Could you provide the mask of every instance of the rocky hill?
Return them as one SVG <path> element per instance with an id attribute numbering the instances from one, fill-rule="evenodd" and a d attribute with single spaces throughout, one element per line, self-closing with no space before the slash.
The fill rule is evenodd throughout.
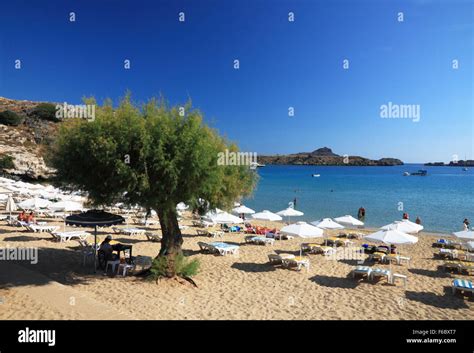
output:
<path id="1" fill-rule="evenodd" d="M 52 140 L 58 127 L 58 123 L 45 119 L 37 114 L 37 107 L 47 102 L 38 102 L 18 100 L 14 100 L 0 97 L 0 114 L 7 111 L 15 113 L 14 115 L 20 118 L 21 122 L 17 124 L 0 124 L 0 157 L 11 156 L 13 160 L 14 167 L 9 169 L 4 169 L 2 173 L 29 179 L 44 179 L 49 177 L 54 171 L 46 165 L 43 156 L 45 148 Z"/>
<path id="2" fill-rule="evenodd" d="M 258 156 L 258 162 L 262 164 L 298 165 L 313 165 L 342 166 L 383 166 L 404 165 L 401 160 L 393 158 L 384 158 L 377 160 L 373 160 L 358 156 L 342 156 L 335 154 L 329 147 L 323 147 L 311 152 L 307 152 L 285 155 L 263 156 Z"/>

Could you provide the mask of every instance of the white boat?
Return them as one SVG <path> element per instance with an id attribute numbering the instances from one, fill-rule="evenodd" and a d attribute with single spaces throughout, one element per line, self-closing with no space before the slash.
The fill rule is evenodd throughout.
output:
<path id="1" fill-rule="evenodd" d="M 320 177 L 320 174 L 312 174 L 312 177 Z"/>
<path id="2" fill-rule="evenodd" d="M 404 171 L 403 176 L 408 176 L 411 174 L 409 172 L 405 172 Z"/>

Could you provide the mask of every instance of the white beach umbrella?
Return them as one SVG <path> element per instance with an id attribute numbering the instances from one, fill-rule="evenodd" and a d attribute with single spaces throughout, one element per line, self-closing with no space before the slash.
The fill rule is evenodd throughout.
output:
<path id="1" fill-rule="evenodd" d="M 472 230 L 466 230 L 464 231 L 455 232 L 452 234 L 458 238 L 464 240 L 470 241 L 474 240 L 474 231 Z"/>
<path id="2" fill-rule="evenodd" d="M 306 238 L 314 238 L 323 236 L 323 230 L 319 228 L 305 222 L 297 222 L 290 225 L 284 226 L 286 227 L 281 228 L 280 233 L 297 237 Z"/>
<path id="3" fill-rule="evenodd" d="M 5 210 L 10 213 L 10 217 L 11 216 L 11 212 L 13 212 L 17 210 L 17 207 L 12 197 L 10 196 L 9 195 L 7 202 L 6 201 L 6 206 Z"/>
<path id="4" fill-rule="evenodd" d="M 60 201 L 54 203 L 47 207 L 49 209 L 55 211 L 62 211 L 69 212 L 78 211 L 82 211 L 84 207 L 81 203 L 76 202 L 72 201 Z"/>
<path id="5" fill-rule="evenodd" d="M 320 220 L 311 222 L 311 224 L 319 228 L 324 229 L 342 229 L 345 227 L 338 223 L 337 223 L 330 218 L 325 218 Z"/>
<path id="6" fill-rule="evenodd" d="M 363 226 L 364 224 L 364 223 L 350 215 L 346 215 L 340 217 L 334 218 L 335 221 L 340 224 L 350 226 Z"/>
<path id="7" fill-rule="evenodd" d="M 261 212 L 256 213 L 251 216 L 253 219 L 269 221 L 281 221 L 282 219 L 282 217 L 276 214 L 271 212 L 268 210 L 264 210 Z"/>
<path id="8" fill-rule="evenodd" d="M 17 205 L 23 209 L 37 209 L 50 207 L 49 206 L 53 203 L 47 200 L 35 197 L 36 198 L 32 198 L 22 201 Z"/>
<path id="9" fill-rule="evenodd" d="M 255 214 L 255 212 L 254 210 L 250 208 L 245 206 L 246 205 L 239 205 L 239 206 L 232 209 L 232 212 L 236 214 Z"/>
<path id="10" fill-rule="evenodd" d="M 288 217 L 288 224 L 290 221 L 290 217 L 294 216 L 296 217 L 305 215 L 304 214 L 304 213 L 300 211 L 296 210 L 292 207 L 287 207 L 289 208 L 277 212 L 277 214 L 283 217 Z"/>
<path id="11" fill-rule="evenodd" d="M 209 216 L 209 220 L 210 218 L 214 223 L 225 224 L 230 223 L 228 224 L 241 223 L 244 221 L 242 219 L 229 213 L 225 212 L 220 212 Z"/>
<path id="12" fill-rule="evenodd" d="M 366 240 L 375 242 L 384 243 L 390 245 L 394 244 L 397 245 L 409 244 L 413 244 L 419 242 L 417 237 L 400 231 L 396 229 L 389 229 L 387 230 L 380 230 L 376 232 L 370 234 L 364 237 Z"/>
<path id="13" fill-rule="evenodd" d="M 385 226 L 381 227 L 382 230 L 398 230 L 404 233 L 417 233 L 421 231 L 424 227 L 421 225 L 415 223 L 408 220 L 403 220 L 399 221 L 396 221 L 392 223 Z"/>
<path id="14" fill-rule="evenodd" d="M 0 194 L 11 194 L 12 192 L 12 190 L 0 186 Z"/>

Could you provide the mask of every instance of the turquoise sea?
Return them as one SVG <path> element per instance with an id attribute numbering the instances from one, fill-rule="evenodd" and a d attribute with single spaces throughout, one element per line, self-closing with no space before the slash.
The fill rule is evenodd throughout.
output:
<path id="1" fill-rule="evenodd" d="M 304 212 L 305 216 L 292 218 L 292 222 L 297 220 L 312 221 L 325 217 L 331 218 L 349 214 L 356 217 L 359 207 L 363 206 L 366 210 L 366 227 L 379 227 L 401 218 L 404 211 L 408 213 L 413 222 L 419 215 L 426 231 L 439 232 L 450 232 L 462 230 L 462 220 L 467 217 L 474 227 L 474 167 L 465 172 L 459 167 L 426 167 L 420 164 L 407 164 L 402 166 L 382 167 L 316 166 L 267 166 L 256 170 L 260 177 L 257 187 L 252 197 L 244 200 L 245 205 L 259 211 L 266 209 L 276 212 L 285 208 L 296 197 L 296 209 Z M 403 176 L 404 171 L 413 172 L 425 168 L 428 172 L 428 176 Z M 320 174 L 320 177 L 312 177 L 312 174 Z"/>

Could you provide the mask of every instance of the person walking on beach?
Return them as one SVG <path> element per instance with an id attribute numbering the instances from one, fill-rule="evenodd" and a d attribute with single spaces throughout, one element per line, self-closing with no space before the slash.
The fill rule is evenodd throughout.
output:
<path id="1" fill-rule="evenodd" d="M 470 223 L 468 219 L 466 217 L 463 222 L 464 229 L 465 231 L 469 230 Z"/>
<path id="2" fill-rule="evenodd" d="M 365 208 L 364 208 L 361 206 L 358 211 L 358 218 L 361 222 L 362 221 L 365 219 Z"/>
<path id="3" fill-rule="evenodd" d="M 420 218 L 418 215 L 415 221 L 415 223 L 421 225 L 421 223 L 422 223 Z"/>
<path id="4" fill-rule="evenodd" d="M 297 201 L 296 196 L 293 201 L 293 206 L 295 209 Z"/>

